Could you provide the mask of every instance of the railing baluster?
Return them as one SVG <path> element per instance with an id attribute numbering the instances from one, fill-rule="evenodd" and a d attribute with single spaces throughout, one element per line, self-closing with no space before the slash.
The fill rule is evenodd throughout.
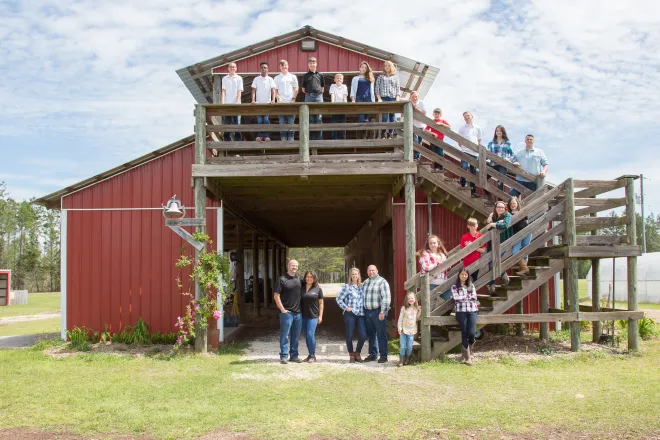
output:
<path id="1" fill-rule="evenodd" d="M 431 312 L 430 307 L 430 276 L 425 275 L 420 278 L 420 294 L 422 313 L 420 341 L 421 339 L 421 353 L 422 361 L 425 362 L 430 361 L 432 352 L 431 335 L 431 326 L 426 324 L 425 317 L 429 317 Z"/>
<path id="2" fill-rule="evenodd" d="M 478 174 L 479 186 L 485 190 L 487 185 L 487 149 L 483 145 L 479 145 L 479 149 L 478 166 L 479 167 Z"/>
<path id="3" fill-rule="evenodd" d="M 299 106 L 299 125 L 300 129 L 299 134 L 299 147 L 300 161 L 303 163 L 309 163 L 310 161 L 309 141 L 310 137 L 309 132 L 309 107 L 306 103 Z"/>
<path id="4" fill-rule="evenodd" d="M 403 114 L 403 121 L 404 127 L 403 126 L 404 149 L 404 161 L 413 161 L 413 124 L 414 120 L 413 113 L 413 107 L 411 102 L 404 103 Z"/>
<path id="5" fill-rule="evenodd" d="M 499 231 L 494 227 L 491 231 L 491 248 L 492 268 L 492 279 L 496 280 L 501 272 L 501 268 L 500 241 Z"/>

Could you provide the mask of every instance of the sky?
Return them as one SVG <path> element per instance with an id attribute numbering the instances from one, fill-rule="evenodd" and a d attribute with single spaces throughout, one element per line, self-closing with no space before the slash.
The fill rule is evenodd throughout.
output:
<path id="1" fill-rule="evenodd" d="M 462 112 L 471 109 L 487 140 L 499 123 L 505 125 L 515 150 L 524 146 L 524 135 L 534 133 L 537 146 L 545 150 L 550 166 L 548 181 L 558 183 L 569 177 L 580 179 L 613 179 L 626 174 L 645 174 L 645 211 L 660 213 L 660 159 L 657 142 L 660 137 L 660 1 L 562 0 L 472 0 L 355 2 L 351 0 L 234 0 L 218 1 L 202 0 L 80 1 L 0 0 L 0 177 L 15 200 L 43 196 L 192 134 L 194 101 L 174 70 L 307 25 L 436 66 L 441 70 L 425 101 L 427 109 L 442 107 L 445 117 L 456 130 L 463 123 Z"/>

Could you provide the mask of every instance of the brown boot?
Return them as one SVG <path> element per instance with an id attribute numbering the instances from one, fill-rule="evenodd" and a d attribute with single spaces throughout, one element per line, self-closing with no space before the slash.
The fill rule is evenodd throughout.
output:
<path id="1" fill-rule="evenodd" d="M 405 356 L 399 356 L 399 360 L 398 367 L 404 366 L 405 364 Z"/>
<path id="2" fill-rule="evenodd" d="M 530 271 L 529 267 L 528 269 L 527 260 L 522 259 L 519 263 L 520 270 L 515 273 L 518 275 L 524 275 L 530 272 Z"/>
<path id="3" fill-rule="evenodd" d="M 469 359 L 469 349 L 465 349 L 465 348 L 461 346 L 462 350 L 462 354 L 460 363 L 463 364 L 467 363 L 467 362 Z"/>
<path id="4" fill-rule="evenodd" d="M 354 358 L 355 362 L 360 363 L 361 363 L 363 362 L 363 358 L 362 360 L 360 352 L 354 352 Z"/>
<path id="5" fill-rule="evenodd" d="M 350 352 L 349 355 L 349 363 L 355 363 L 355 354 L 354 352 Z"/>
<path id="6" fill-rule="evenodd" d="M 404 365 L 409 365 L 409 364 L 411 357 L 412 356 L 407 355 L 405 356 L 404 357 Z"/>
<path id="7" fill-rule="evenodd" d="M 473 365 L 473 361 L 472 352 L 474 344 L 471 345 L 470 344 L 467 350 L 467 356 L 468 358 L 466 362 L 465 363 L 466 365 L 471 366 Z"/>

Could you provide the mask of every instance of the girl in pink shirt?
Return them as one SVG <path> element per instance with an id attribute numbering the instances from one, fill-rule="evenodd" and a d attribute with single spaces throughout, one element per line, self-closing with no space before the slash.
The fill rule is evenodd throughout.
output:
<path id="1" fill-rule="evenodd" d="M 417 253 L 422 273 L 428 273 L 440 264 L 447 260 L 447 250 L 437 235 L 430 235 L 427 240 L 424 248 Z M 446 270 L 435 274 L 433 276 L 430 280 L 430 289 L 431 291 L 447 280 L 446 279 Z M 440 297 L 446 302 L 451 296 L 451 288 L 441 294 Z M 437 305 L 437 301 L 432 301 L 431 308 L 434 309 Z"/>

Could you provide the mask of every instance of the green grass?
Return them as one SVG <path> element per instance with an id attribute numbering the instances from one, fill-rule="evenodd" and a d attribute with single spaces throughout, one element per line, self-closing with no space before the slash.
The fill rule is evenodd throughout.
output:
<path id="1" fill-rule="evenodd" d="M 499 361 L 483 361 L 470 368 L 449 360 L 404 368 L 339 368 L 316 365 L 240 363 L 237 350 L 225 350 L 221 355 L 205 357 L 180 356 L 172 358 L 161 356 L 134 358 L 100 354 L 85 354 L 55 359 L 35 350 L 0 350 L 0 414 L 0 427 L 32 427 L 42 429 L 71 431 L 88 437 L 105 434 L 152 435 L 157 438 L 193 438 L 218 428 L 264 438 L 295 439 L 313 436 L 336 438 L 426 438 L 440 432 L 459 437 L 465 431 L 477 433 L 479 437 L 501 438 L 516 433 L 544 437 L 555 430 L 568 433 L 617 438 L 625 435 L 642 438 L 660 434 L 656 418 L 660 411 L 660 374 L 660 341 L 642 343 L 642 353 L 634 356 L 584 352 L 573 357 L 546 356 L 541 360 L 522 363 L 509 356 Z"/>
<path id="2" fill-rule="evenodd" d="M 13 305 L 0 307 L 0 318 L 23 315 L 31 315 L 43 313 L 56 313 L 60 312 L 60 293 L 28 293 L 28 304 L 22 305 Z"/>
<path id="3" fill-rule="evenodd" d="M 8 336 L 23 335 L 45 333 L 52 333 L 60 331 L 60 317 L 53 318 L 38 320 L 12 323 L 5 325 L 0 325 L 0 336 Z"/>
<path id="4" fill-rule="evenodd" d="M 580 302 L 582 304 L 592 305 L 591 304 L 590 294 L 587 289 L 587 279 L 578 279 L 578 297 L 582 299 Z M 639 309 L 643 309 L 660 310 L 660 304 L 648 303 L 638 303 Z M 616 301 L 616 308 L 623 309 L 627 309 L 627 302 Z M 563 283 L 560 279 L 559 287 L 561 302 L 563 305 Z M 583 299 L 588 297 L 588 299 Z"/>

